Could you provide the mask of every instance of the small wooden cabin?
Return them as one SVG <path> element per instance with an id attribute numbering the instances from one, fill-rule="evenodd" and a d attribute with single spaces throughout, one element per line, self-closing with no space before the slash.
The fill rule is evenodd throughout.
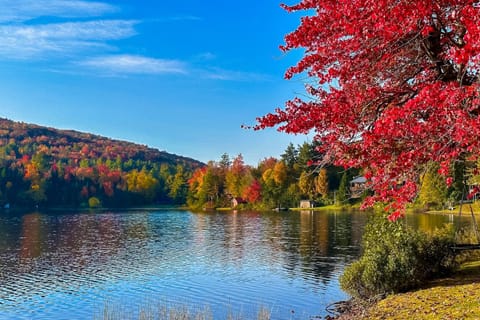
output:
<path id="1" fill-rule="evenodd" d="M 365 191 L 366 189 L 366 185 L 367 179 L 363 176 L 359 176 L 350 181 L 350 197 L 353 198 L 360 198 Z"/>
<path id="2" fill-rule="evenodd" d="M 233 197 L 231 201 L 232 207 L 234 208 L 241 204 L 243 204 L 247 203 L 247 201 L 240 197 Z"/>
<path id="3" fill-rule="evenodd" d="M 310 200 L 302 200 L 300 201 L 300 205 L 299 207 L 303 209 L 307 209 L 315 207 L 314 206 L 314 202 Z"/>

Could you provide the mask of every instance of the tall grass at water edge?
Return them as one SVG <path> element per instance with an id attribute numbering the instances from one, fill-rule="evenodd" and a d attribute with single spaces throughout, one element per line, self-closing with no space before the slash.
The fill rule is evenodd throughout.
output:
<path id="1" fill-rule="evenodd" d="M 129 310 L 124 307 L 113 305 L 106 303 L 104 306 L 102 311 L 94 316 L 94 320 L 221 320 L 219 319 L 214 319 L 212 312 L 208 307 L 198 308 L 192 308 L 185 305 L 171 306 L 166 303 L 160 303 L 154 306 L 142 306 L 135 310 Z M 257 312 L 256 320 L 271 320 L 271 311 L 267 308 L 263 306 L 260 306 Z M 224 319 L 227 320 L 238 320 L 251 319 L 251 316 L 246 317 L 241 313 L 236 313 L 229 311 Z"/>

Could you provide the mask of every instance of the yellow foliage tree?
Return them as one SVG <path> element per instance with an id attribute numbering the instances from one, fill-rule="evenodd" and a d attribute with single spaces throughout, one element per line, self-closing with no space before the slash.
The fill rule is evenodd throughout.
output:
<path id="1" fill-rule="evenodd" d="M 128 173 L 126 178 L 127 182 L 127 190 L 133 192 L 141 194 L 148 200 L 150 201 L 154 199 L 156 189 L 159 184 L 158 180 L 150 173 L 143 169 L 139 171 L 135 169 Z"/>
<path id="2" fill-rule="evenodd" d="M 327 198 L 328 196 L 329 189 L 328 180 L 328 176 L 326 168 L 322 168 L 319 173 L 315 180 L 315 189 L 318 194 L 321 194 L 323 198 Z"/>

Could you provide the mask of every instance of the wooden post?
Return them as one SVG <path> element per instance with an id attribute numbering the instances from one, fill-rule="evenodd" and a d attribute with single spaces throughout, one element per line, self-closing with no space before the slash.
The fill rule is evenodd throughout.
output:
<path id="1" fill-rule="evenodd" d="M 472 206 L 473 205 L 469 204 L 471 214 L 473 223 L 473 226 L 477 240 L 477 244 L 480 244 L 480 236 L 477 223 L 476 220 L 473 210 Z"/>

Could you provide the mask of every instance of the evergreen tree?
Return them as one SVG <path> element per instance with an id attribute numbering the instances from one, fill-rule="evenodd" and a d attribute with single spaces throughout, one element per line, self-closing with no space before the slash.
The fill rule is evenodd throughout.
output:
<path id="1" fill-rule="evenodd" d="M 186 202 L 187 194 L 188 193 L 187 180 L 185 176 L 184 167 L 177 164 L 175 176 L 171 179 L 169 196 L 175 204 L 182 204 Z"/>
<path id="2" fill-rule="evenodd" d="M 219 164 L 221 169 L 225 171 L 226 172 L 230 167 L 232 163 L 230 160 L 229 155 L 227 153 L 223 153 L 225 154 L 222 154 Z"/>
<path id="3" fill-rule="evenodd" d="M 336 194 L 336 199 L 337 203 L 342 204 L 348 200 L 348 174 L 345 170 L 340 181 L 339 189 L 338 190 Z"/>
<path id="4" fill-rule="evenodd" d="M 453 168 L 454 178 L 453 182 L 448 191 L 449 193 L 449 199 L 454 200 L 452 201 L 457 201 L 462 199 L 462 197 L 466 197 L 466 191 L 467 189 L 466 184 L 467 180 L 466 171 L 466 165 L 465 161 L 458 161 L 454 163 Z"/>
<path id="5" fill-rule="evenodd" d="M 298 157 L 297 166 L 298 164 L 299 169 L 303 171 L 308 170 L 309 165 L 308 164 L 312 161 L 314 160 L 314 156 L 315 154 L 313 145 L 307 142 L 304 142 L 303 144 L 299 146 Z"/>
<path id="6" fill-rule="evenodd" d="M 281 155 L 281 159 L 290 170 L 292 170 L 294 166 L 298 161 L 298 151 L 293 144 L 294 143 L 290 143 L 283 154 Z"/>

